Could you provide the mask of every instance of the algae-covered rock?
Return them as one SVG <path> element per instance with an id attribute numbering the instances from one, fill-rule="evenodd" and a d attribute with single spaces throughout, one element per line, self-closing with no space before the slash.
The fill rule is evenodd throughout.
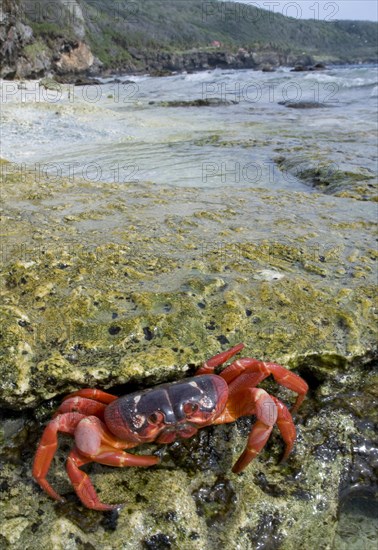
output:
<path id="1" fill-rule="evenodd" d="M 373 372 L 377 338 L 375 211 L 373 202 L 332 196 L 246 188 L 213 190 L 156 188 L 149 184 L 99 184 L 42 179 L 39 183 L 11 167 L 3 184 L 4 213 L 1 276 L 2 316 L 0 350 L 0 399 L 5 411 L 0 453 L 3 462 L 0 542 L 6 548 L 147 548 L 198 549 L 207 548 L 254 549 L 331 548 L 333 539 L 344 542 L 337 528 L 337 510 L 356 491 L 372 491 L 376 445 L 374 438 L 376 379 Z M 309 382 L 310 392 L 295 420 L 298 433 L 295 449 L 284 466 L 278 464 L 283 445 L 277 430 L 260 456 L 240 475 L 232 474 L 231 467 L 244 448 L 252 419 L 241 419 L 233 425 L 204 428 L 197 437 L 165 447 L 154 445 L 134 450 L 138 453 L 158 453 L 163 459 L 157 467 L 119 469 L 90 464 L 87 469 L 103 501 L 126 504 L 120 511 L 105 515 L 82 508 L 69 485 L 63 464 L 72 440 L 63 437 L 49 476 L 52 485 L 68 500 L 63 504 L 53 502 L 31 479 L 32 459 L 41 431 L 64 394 L 85 387 L 97 387 L 119 394 L 190 376 L 205 358 L 240 342 L 245 342 L 244 354 L 278 362 L 302 375 Z M 262 386 L 290 405 L 293 394 L 268 379 Z"/>
<path id="2" fill-rule="evenodd" d="M 323 156 L 312 149 L 311 153 L 299 155 L 277 157 L 276 162 L 280 169 L 296 177 L 322 192 L 329 194 L 333 194 L 339 197 L 352 198 L 360 200 L 378 200 L 378 196 L 377 192 L 378 188 L 377 180 L 375 173 L 372 169 L 356 166 L 354 162 L 346 163 L 345 161 L 341 162 L 334 156 Z"/>
<path id="3" fill-rule="evenodd" d="M 139 453 L 158 453 L 162 460 L 158 466 L 147 469 L 119 469 L 93 465 L 87 470 L 104 502 L 125 503 L 121 511 L 103 514 L 83 508 L 72 491 L 63 468 L 69 446 L 67 438 L 61 444 L 49 477 L 53 486 L 68 500 L 62 504 L 52 502 L 31 480 L 31 460 L 40 430 L 37 421 L 15 415 L 3 422 L 4 435 L 0 452 L 5 463 L 2 473 L 1 540 L 5 548 L 33 548 L 43 543 L 46 547 L 64 548 L 68 545 L 74 548 L 123 548 L 137 550 L 148 548 L 198 549 L 235 548 L 293 549 L 305 541 L 309 546 L 324 549 L 330 548 L 335 537 L 335 549 L 343 549 L 349 535 L 336 530 L 340 499 L 343 506 L 354 496 L 365 497 L 372 491 L 377 448 L 373 433 L 367 424 L 376 422 L 376 402 L 367 400 L 367 395 L 373 396 L 374 378 L 370 371 L 371 366 L 356 368 L 354 376 L 332 374 L 323 382 L 313 376 L 309 396 L 295 420 L 298 435 L 295 450 L 285 465 L 277 464 L 283 447 L 277 430 L 259 457 L 240 475 L 231 474 L 231 466 L 244 448 L 251 423 L 249 418 L 235 424 L 204 429 L 194 438 L 166 446 L 149 445 L 135 451 Z M 288 393 L 271 383 L 269 390 L 289 402 Z M 355 383 L 364 376 L 365 383 Z M 361 414 L 366 427 L 361 427 Z"/>
<path id="4" fill-rule="evenodd" d="M 306 362 L 307 356 L 315 357 L 315 361 L 329 363 L 328 357 L 338 356 L 346 370 L 353 359 L 371 355 L 373 350 L 374 318 L 374 284 L 369 282 L 371 260 L 366 256 L 366 263 L 354 261 L 350 288 L 330 287 L 321 283 L 333 269 L 292 247 L 282 246 L 274 250 L 275 258 L 266 263 L 275 269 L 257 269 L 263 267 L 264 249 L 246 243 L 237 262 L 231 257 L 229 268 L 237 274 L 237 283 L 231 284 L 223 258 L 216 250 L 203 250 L 202 270 L 181 280 L 181 272 L 172 289 L 141 290 L 151 281 L 150 269 L 139 266 L 136 276 L 122 259 L 119 250 L 102 248 L 101 255 L 93 257 L 93 270 L 87 258 L 59 256 L 52 263 L 47 259 L 50 253 L 33 262 L 15 262 L 8 265 L 3 293 L 7 303 L 3 308 L 2 384 L 0 395 L 3 404 L 18 409 L 31 406 L 80 386 L 102 385 L 106 387 L 132 381 L 162 382 L 183 375 L 188 369 L 188 364 L 197 364 L 223 347 L 243 341 L 247 343 L 248 353 L 295 366 Z M 301 272 L 295 275 L 292 267 L 282 268 L 289 257 L 294 255 Z M 219 272 L 219 276 L 206 274 L 206 270 Z M 155 271 L 158 278 L 159 265 L 155 262 Z M 309 282 L 311 278 L 319 280 L 317 284 Z M 171 261 L 172 270 L 178 263 Z M 122 279 L 128 282 L 120 287 Z"/>
<path id="5" fill-rule="evenodd" d="M 289 108 L 298 109 L 315 109 L 324 108 L 327 106 L 322 103 L 313 101 L 280 101 L 279 104 L 285 106 Z"/>

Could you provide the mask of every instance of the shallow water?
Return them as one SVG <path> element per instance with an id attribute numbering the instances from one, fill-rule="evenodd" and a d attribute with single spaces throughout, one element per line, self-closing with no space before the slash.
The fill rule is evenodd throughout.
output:
<path id="1" fill-rule="evenodd" d="M 105 78 L 102 85 L 78 87 L 60 85 L 57 90 L 47 90 L 39 86 L 37 81 L 25 83 L 26 88 L 18 89 L 15 82 L 2 82 L 3 157 L 41 172 L 85 179 L 89 181 L 128 182 L 148 181 L 158 184 L 191 187 L 250 186 L 310 192 L 311 187 L 291 173 L 278 169 L 275 161 L 283 151 L 313 152 L 318 160 L 334 169 L 343 164 L 364 168 L 373 174 L 376 168 L 375 113 L 378 81 L 376 67 L 346 67 L 308 73 L 293 73 L 284 68 L 275 72 L 219 70 L 157 78 L 147 77 L 122 77 L 117 83 Z M 214 98 L 236 103 L 198 107 L 169 107 L 159 104 L 165 101 L 189 101 Z M 283 101 L 311 101 L 320 104 L 321 108 L 294 109 L 279 105 Z"/>

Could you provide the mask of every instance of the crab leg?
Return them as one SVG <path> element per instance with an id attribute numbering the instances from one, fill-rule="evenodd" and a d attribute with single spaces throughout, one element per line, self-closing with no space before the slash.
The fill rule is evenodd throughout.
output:
<path id="1" fill-rule="evenodd" d="M 248 439 L 247 445 L 244 451 L 237 461 L 232 470 L 234 473 L 238 473 L 244 469 L 262 449 L 268 440 L 278 415 L 278 409 L 275 402 L 267 392 L 259 388 L 244 388 L 244 389 L 231 393 L 225 410 L 219 418 L 213 424 L 221 424 L 231 422 L 242 416 L 255 414 L 257 418 L 256 422 L 253 426 Z"/>
<path id="2" fill-rule="evenodd" d="M 247 445 L 245 449 L 232 468 L 232 473 L 240 473 L 257 455 L 263 448 L 268 440 L 270 435 L 273 428 L 272 426 L 266 426 L 262 421 L 256 421 L 252 429 L 248 438 Z"/>
<path id="3" fill-rule="evenodd" d="M 308 390 L 308 385 L 301 377 L 281 366 L 274 363 L 265 362 L 250 358 L 243 358 L 235 361 L 224 369 L 220 374 L 230 386 L 230 391 L 233 384 L 240 384 L 244 377 L 238 381 L 237 378 L 244 374 L 254 374 L 253 381 L 248 382 L 254 385 L 259 383 L 271 374 L 277 383 L 297 393 L 297 398 L 291 412 L 296 412 L 301 404 Z"/>
<path id="4" fill-rule="evenodd" d="M 80 466 L 92 462 L 91 458 L 81 456 L 77 449 L 73 449 L 70 453 L 67 460 L 66 467 L 68 475 L 76 493 L 83 504 L 89 508 L 101 511 L 106 511 L 116 509 L 119 505 L 109 505 L 101 503 L 93 486 L 87 474 L 80 469 Z"/>
<path id="5" fill-rule="evenodd" d="M 96 417 L 91 417 L 85 417 L 78 425 L 75 431 L 75 437 L 76 447 L 71 452 L 67 461 L 67 472 L 78 496 L 85 506 L 97 510 L 110 510 L 119 507 L 119 505 L 109 505 L 101 503 L 91 482 L 87 474 L 80 469 L 81 466 L 90 462 L 95 462 L 111 466 L 123 467 L 128 466 L 133 466 L 146 467 L 154 465 L 159 461 L 159 457 L 148 455 L 136 455 L 130 454 L 119 449 L 119 448 L 132 447 L 136 444 L 129 444 L 125 441 L 119 440 L 107 431 L 103 423 Z"/>
<path id="6" fill-rule="evenodd" d="M 235 473 L 239 473 L 250 463 L 263 448 L 269 438 L 274 425 L 270 425 L 271 419 L 267 419 L 262 415 L 263 420 L 258 420 L 253 426 L 249 436 L 246 448 L 231 470 Z M 296 430 L 290 413 L 286 406 L 275 397 L 269 396 L 273 401 L 277 407 L 276 411 L 277 415 L 276 423 L 285 442 L 285 450 L 282 458 L 280 462 L 282 463 L 286 460 L 292 449 L 296 438 Z M 255 413 L 258 419 L 261 414 L 257 406 Z M 270 404 L 265 400 L 263 406 L 270 409 Z"/>
<path id="7" fill-rule="evenodd" d="M 33 476 L 39 485 L 55 500 L 64 501 L 64 499 L 51 487 L 46 478 L 50 465 L 56 451 L 58 443 L 57 436 L 58 432 L 62 432 L 73 435 L 77 425 L 85 416 L 78 413 L 68 413 L 55 417 L 46 427 L 44 431 L 35 456 L 32 471 Z"/>
<path id="8" fill-rule="evenodd" d="M 72 393 L 64 397 L 63 401 L 73 397 L 82 397 L 95 400 L 103 403 L 108 404 L 117 399 L 117 397 L 111 394 L 105 392 L 101 390 L 93 388 L 85 388 Z"/>
<path id="9" fill-rule="evenodd" d="M 60 414 L 72 412 L 78 412 L 87 416 L 93 415 L 103 419 L 104 411 L 106 407 L 106 404 L 95 400 L 77 396 L 65 399 L 54 414 L 53 417 L 54 418 Z"/>
<path id="10" fill-rule="evenodd" d="M 64 398 L 61 404 L 55 413 L 53 418 L 59 414 L 70 412 L 79 412 L 87 416 L 92 415 L 99 416 L 102 420 L 106 405 L 117 399 L 117 397 L 97 389 L 86 388 L 70 394 Z"/>
<path id="11" fill-rule="evenodd" d="M 91 462 L 95 462 L 111 466 L 123 467 L 128 466 L 134 466 L 145 467 L 155 465 L 159 459 L 155 456 L 141 456 L 133 455 L 110 447 L 107 449 L 103 446 L 102 449 L 96 456 L 88 457 L 83 456 L 75 447 L 68 456 L 66 467 L 67 472 L 76 493 L 79 498 L 86 507 L 100 511 L 112 510 L 120 507 L 120 504 L 112 505 L 105 504 L 100 501 L 91 481 L 88 475 L 80 469 L 80 466 Z"/>
<path id="12" fill-rule="evenodd" d="M 244 344 L 241 343 L 223 352 L 212 357 L 205 362 L 203 364 L 196 372 L 196 375 L 213 374 L 216 367 L 221 365 L 244 348 Z"/>
<path id="13" fill-rule="evenodd" d="M 263 448 L 268 440 L 274 425 L 277 424 L 285 444 L 285 450 L 281 463 L 285 460 L 292 450 L 296 436 L 296 430 L 290 413 L 287 408 L 281 401 L 259 388 L 244 388 L 230 389 L 230 395 L 225 409 L 220 417 L 215 421 L 215 424 L 222 424 L 232 422 L 241 416 L 256 415 L 257 421 L 253 426 L 249 436 L 246 448 L 235 464 L 232 470 L 235 474 L 241 472 L 257 455 Z"/>
<path id="14" fill-rule="evenodd" d="M 235 412 L 238 411 L 238 416 L 249 414 L 256 414 L 257 420 L 253 426 L 249 435 L 246 447 L 232 469 L 233 473 L 239 473 L 252 461 L 263 448 L 268 440 L 277 419 L 277 408 L 274 402 L 267 392 L 259 388 L 251 388 L 247 391 L 239 392 L 232 397 L 235 404 Z"/>
<path id="15" fill-rule="evenodd" d="M 293 419 L 287 407 L 277 398 L 273 396 L 270 396 L 276 404 L 277 408 L 277 419 L 276 423 L 279 429 L 281 435 L 285 443 L 285 450 L 283 455 L 280 461 L 281 463 L 285 462 L 288 456 L 291 452 L 296 438 L 296 429 L 294 424 Z"/>

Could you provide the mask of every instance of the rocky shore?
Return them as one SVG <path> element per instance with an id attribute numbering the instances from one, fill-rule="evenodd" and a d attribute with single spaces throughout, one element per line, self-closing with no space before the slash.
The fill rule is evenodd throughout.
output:
<path id="1" fill-rule="evenodd" d="M 374 212 L 373 203 L 338 197 L 247 188 L 212 190 L 161 188 L 147 184 L 104 184 L 33 177 L 3 162 L 4 183 L 3 252 L 1 273 L 2 319 L 0 399 L 3 407 L 1 454 L 3 460 L 0 540 L 3 548 L 123 548 L 133 550 L 149 548 L 193 549 L 204 548 L 255 548 L 292 550 L 300 544 L 321 549 L 343 549 L 344 533 L 338 530 L 337 512 L 353 498 L 370 498 L 374 489 L 374 462 L 377 450 L 373 426 L 377 419 L 376 334 Z M 278 362 L 302 375 L 309 383 L 310 393 L 295 420 L 298 434 L 295 450 L 283 467 L 278 465 L 283 443 L 276 431 L 264 452 L 238 477 L 230 469 L 244 446 L 251 420 L 203 430 L 198 437 L 164 447 L 152 445 L 139 451 L 161 453 L 161 465 L 148 469 L 117 469 L 94 465 L 88 470 L 103 501 L 127 503 L 121 511 L 104 515 L 81 507 L 65 477 L 64 462 L 69 447 L 63 438 L 50 478 L 55 488 L 68 499 L 64 504 L 56 504 L 34 484 L 31 475 L 32 458 L 43 427 L 64 394 L 81 387 L 93 386 L 121 393 L 189 376 L 206 357 L 241 341 L 246 343 L 245 354 Z M 289 404 L 294 399 L 289 391 L 268 380 L 263 387 Z"/>

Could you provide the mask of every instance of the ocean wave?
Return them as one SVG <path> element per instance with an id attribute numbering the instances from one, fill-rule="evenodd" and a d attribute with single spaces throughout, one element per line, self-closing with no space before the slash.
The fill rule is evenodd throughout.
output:
<path id="1" fill-rule="evenodd" d="M 378 78 L 365 77 L 345 77 L 335 76 L 324 73 L 308 73 L 304 78 L 304 80 L 313 81 L 324 84 L 332 83 L 336 84 L 340 88 L 348 89 L 355 88 L 359 88 L 377 86 L 378 84 Z"/>

